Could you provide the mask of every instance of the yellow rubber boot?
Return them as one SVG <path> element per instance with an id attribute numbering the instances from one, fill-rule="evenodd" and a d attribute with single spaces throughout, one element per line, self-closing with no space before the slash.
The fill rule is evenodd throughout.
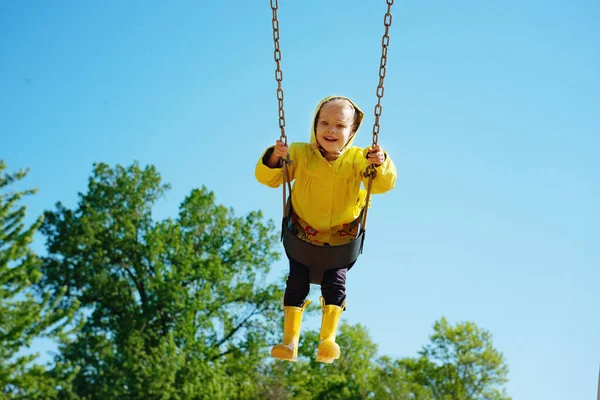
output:
<path id="1" fill-rule="evenodd" d="M 345 300 L 342 307 L 335 305 L 325 305 L 324 297 L 320 297 L 320 300 L 322 308 L 322 322 L 320 334 L 320 342 L 318 346 L 316 361 L 324 363 L 333 363 L 334 360 L 340 358 L 340 347 L 335 341 L 337 328 L 341 314 L 346 305 Z"/>
<path id="2" fill-rule="evenodd" d="M 310 304 L 311 300 L 306 300 L 301 307 L 288 306 L 284 306 L 284 335 L 282 343 L 274 346 L 271 351 L 272 357 L 282 360 L 295 362 L 297 357 L 298 347 L 302 317 L 305 308 Z"/>

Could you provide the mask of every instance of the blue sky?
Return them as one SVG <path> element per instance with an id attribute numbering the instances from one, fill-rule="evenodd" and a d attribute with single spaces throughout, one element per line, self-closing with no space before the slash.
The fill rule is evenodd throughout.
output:
<path id="1" fill-rule="evenodd" d="M 600 360 L 600 184 L 600 24 L 600 3 L 590 0 L 566 1 L 546 0 L 487 2 L 462 0 L 421 2 L 395 2 L 379 141 L 397 165 L 400 177 L 393 192 L 374 198 L 365 253 L 348 277 L 348 322 L 366 324 L 382 355 L 413 356 L 428 340 L 434 321 L 445 315 L 452 323 L 469 320 L 494 333 L 494 345 L 503 352 L 510 369 L 507 391 L 514 399 L 585 399 L 594 397 Z M 281 192 L 258 185 L 252 173 L 258 155 L 278 138 L 270 2 L 119 1 L 82 2 L 61 0 L 52 2 L 0 2 L 0 154 L 11 170 L 32 167 L 23 187 L 39 187 L 39 193 L 28 201 L 30 220 L 59 201 L 74 208 L 78 192 L 85 190 L 93 162 L 154 164 L 173 188 L 156 208 L 157 219 L 175 215 L 180 202 L 193 188 L 205 185 L 216 193 L 218 201 L 234 208 L 239 215 L 258 208 L 277 223 L 281 216 Z M 327 94 L 351 96 L 368 114 L 355 144 L 368 146 L 373 119 L 385 1 L 279 1 L 287 131 L 290 141 L 307 141 L 315 105 Z M 273 276 L 282 276 L 287 266 L 283 260 L 275 264 Z M 35 349 L 44 353 L 52 347 L 42 341 Z M 41 254 L 45 250 L 41 238 L 33 245 Z M 305 326 L 316 327 L 320 321 L 314 316 Z M 320 291 L 314 286 L 310 298 L 316 300 Z"/>

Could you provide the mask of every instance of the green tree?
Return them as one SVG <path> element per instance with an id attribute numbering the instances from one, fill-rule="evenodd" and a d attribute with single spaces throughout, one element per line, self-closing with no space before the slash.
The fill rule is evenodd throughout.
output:
<path id="1" fill-rule="evenodd" d="M 308 382 L 313 391 L 313 399 L 324 400 L 342 399 L 347 400 L 368 398 L 372 390 L 371 383 L 375 371 L 374 366 L 376 358 L 377 346 L 372 340 L 365 326 L 358 324 L 353 326 L 344 322 L 340 324 L 337 340 L 343 352 L 341 357 L 332 364 L 319 363 L 314 361 L 319 340 L 319 331 L 311 332 L 307 335 L 303 353 L 310 361 L 307 370 L 310 378 Z"/>
<path id="2" fill-rule="evenodd" d="M 493 347 L 491 333 L 480 328 L 472 322 L 457 323 L 454 327 L 444 318 L 434 324 L 434 332 L 430 337 L 431 342 L 425 346 L 420 353 L 420 358 L 402 360 L 399 365 L 403 370 L 408 372 L 414 382 L 430 390 L 435 400 L 510 400 L 502 386 L 507 380 L 508 368 L 501 353 Z"/>
<path id="3" fill-rule="evenodd" d="M 285 363 L 277 361 L 269 362 L 262 382 L 263 388 L 260 398 L 271 399 L 292 399 L 303 400 L 314 399 L 325 400 L 342 399 L 346 400 L 370 398 L 372 393 L 375 373 L 375 359 L 377 348 L 363 325 L 352 325 L 342 322 L 336 339 L 342 350 L 341 357 L 332 364 L 324 364 L 315 361 L 320 332 L 312 330 L 306 330 L 302 332 L 299 350 L 299 357 L 296 363 Z"/>
<path id="4" fill-rule="evenodd" d="M 383 356 L 378 361 L 377 370 L 373 380 L 373 399 L 424 400 L 433 400 L 434 396 L 430 390 L 418 382 L 413 373 L 414 369 L 412 365 L 416 362 L 412 359 L 394 360 L 387 356 Z"/>
<path id="5" fill-rule="evenodd" d="M 370 338 L 366 329 L 361 324 L 353 326 L 342 323 L 337 340 L 343 350 L 341 358 L 331 365 L 314 362 L 318 340 L 318 331 L 303 331 L 300 343 L 298 363 L 272 362 L 268 364 L 260 398 L 271 399 L 334 399 L 339 400 L 372 399 L 411 400 L 509 400 L 501 386 L 506 382 L 507 369 L 502 356 L 493 346 L 490 333 L 469 322 L 451 325 L 443 318 L 436 322 L 429 343 L 424 346 L 418 357 L 394 359 L 384 355 L 376 360 L 377 347 Z"/>
<path id="6" fill-rule="evenodd" d="M 260 212 L 251 212 L 242 217 L 235 216 L 232 210 L 216 203 L 214 194 L 205 188 L 193 190 L 182 202 L 177 218 L 154 221 L 152 208 L 169 188 L 152 165 L 142 169 L 135 163 L 129 167 L 95 164 L 86 193 L 81 194 L 77 208 L 70 209 L 58 203 L 55 210 L 47 213 L 41 229 L 47 238 L 48 256 L 43 259 L 43 286 L 49 293 L 66 286 L 67 293 L 60 301 L 64 308 L 77 301 L 82 305 L 75 318 L 84 325 L 71 342 L 61 346 L 59 359 L 80 369 L 73 382 L 73 391 L 62 396 L 83 399 L 205 399 L 256 398 L 259 366 L 265 356 L 266 343 L 273 340 L 274 330 L 278 332 L 282 292 L 276 285 L 267 284 L 265 278 L 271 264 L 280 255 L 274 250 L 278 240 L 273 224 L 264 222 Z"/>
<path id="7" fill-rule="evenodd" d="M 57 308 L 57 304 L 64 293 L 64 288 L 56 286 L 53 293 L 37 296 L 34 290 L 41 277 L 40 261 L 30 248 L 33 237 L 42 222 L 42 217 L 29 227 L 25 226 L 26 207 L 20 204 L 24 196 L 34 194 L 36 190 L 9 191 L 13 184 L 25 177 L 28 171 L 21 170 L 15 173 L 6 173 L 6 163 L 0 159 L 0 399 L 48 399 L 56 397 L 58 387 L 67 387 L 69 376 L 64 374 L 65 380 L 58 380 L 43 366 L 34 363 L 38 354 L 24 354 L 34 339 L 42 337 L 56 337 L 68 322 L 73 309 L 78 303 L 73 303 L 70 309 Z"/>

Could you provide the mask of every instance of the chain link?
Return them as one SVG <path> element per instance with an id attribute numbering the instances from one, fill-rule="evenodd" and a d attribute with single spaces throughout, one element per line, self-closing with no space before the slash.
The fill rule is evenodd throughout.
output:
<path id="1" fill-rule="evenodd" d="M 278 0 L 270 0 L 270 3 L 272 11 L 272 22 L 274 45 L 274 58 L 276 65 L 275 77 L 278 85 L 277 92 L 278 105 L 279 125 L 281 131 L 280 138 L 287 146 L 287 137 L 285 133 L 285 123 L 284 100 L 284 92 L 282 87 L 283 73 L 281 69 L 281 54 L 279 38 L 280 38 L 279 31 L 279 23 L 277 14 L 278 6 Z"/>

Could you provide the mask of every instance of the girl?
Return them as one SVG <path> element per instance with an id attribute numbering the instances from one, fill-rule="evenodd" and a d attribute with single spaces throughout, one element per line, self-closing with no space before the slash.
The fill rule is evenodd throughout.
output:
<path id="1" fill-rule="evenodd" d="M 361 188 L 361 181 L 366 185 L 367 179 L 362 174 L 369 165 L 375 165 L 377 174 L 372 183 L 372 194 L 384 193 L 393 188 L 396 180 L 396 168 L 385 152 L 378 146 L 365 149 L 351 146 L 364 117 L 363 113 L 348 97 L 330 96 L 321 101 L 316 110 L 311 132 L 310 143 L 293 143 L 288 147 L 281 141 L 277 141 L 275 146 L 266 150 L 256 165 L 255 175 L 258 181 L 270 187 L 276 188 L 283 183 L 280 159 L 289 155 L 292 162 L 289 166 L 289 179 L 294 181 L 292 192 L 292 204 L 294 204 L 293 229 L 301 239 L 322 246 L 346 244 L 357 236 L 358 219 L 365 204 L 366 191 Z M 284 335 L 282 343 L 273 347 L 271 353 L 273 357 L 283 360 L 296 361 L 302 314 L 310 300 L 306 300 L 310 287 L 308 267 L 290 258 L 290 269 L 284 297 Z M 316 361 L 331 363 L 340 356 L 340 349 L 335 340 L 338 323 L 346 302 L 345 284 L 347 271 L 352 267 L 353 263 L 343 268 L 326 270 L 321 286 L 322 323 Z"/>

